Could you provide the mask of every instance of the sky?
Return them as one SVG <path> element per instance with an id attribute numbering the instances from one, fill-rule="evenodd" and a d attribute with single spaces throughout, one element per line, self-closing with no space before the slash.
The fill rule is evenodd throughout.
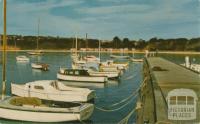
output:
<path id="1" fill-rule="evenodd" d="M 51 36 L 74 37 L 74 35 L 84 38 L 87 32 L 89 38 L 94 38 L 111 40 L 115 36 L 119 36 L 120 38 L 139 39 L 149 39 L 154 37 L 161 38 L 176 38 L 183 37 L 187 38 L 200 37 L 200 0 L 7 0 L 7 34 L 33 35 L 37 35 L 37 30 L 38 20 L 40 20 L 40 35 Z M 0 12 L 1 19 L 0 24 L 0 33 L 2 33 L 2 12 Z M 0 0 L 1 7 L 2 9 L 2 0 Z"/>

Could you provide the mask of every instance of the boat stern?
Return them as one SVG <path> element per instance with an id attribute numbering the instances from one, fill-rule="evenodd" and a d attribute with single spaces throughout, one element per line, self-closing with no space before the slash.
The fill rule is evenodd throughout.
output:
<path id="1" fill-rule="evenodd" d="M 87 96 L 87 102 L 89 102 L 93 103 L 96 95 L 95 92 L 96 91 L 91 91 Z"/>
<path id="2" fill-rule="evenodd" d="M 80 109 L 80 119 L 79 117 L 80 121 L 88 120 L 91 116 L 94 110 L 94 105 L 89 103 L 85 103 L 87 104 L 83 104 Z"/>

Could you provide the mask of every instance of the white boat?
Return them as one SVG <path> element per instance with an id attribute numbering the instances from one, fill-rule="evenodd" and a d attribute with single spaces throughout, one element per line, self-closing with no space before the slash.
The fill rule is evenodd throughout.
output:
<path id="1" fill-rule="evenodd" d="M 87 55 L 89 56 L 84 56 L 86 57 L 82 58 L 88 62 L 100 62 L 100 59 L 95 56 L 91 55 Z"/>
<path id="2" fill-rule="evenodd" d="M 0 118 L 4 119 L 15 120 L 23 121 L 40 122 L 56 122 L 75 121 L 79 121 L 86 120 L 90 117 L 93 112 L 94 108 L 94 104 L 85 103 L 81 104 L 77 103 L 68 103 L 49 101 L 44 101 L 37 98 L 31 97 L 7 97 L 5 96 L 6 92 L 6 68 L 4 68 L 2 70 L 2 91 L 0 103 Z M 3 0 L 3 14 L 4 20 L 3 25 L 4 29 L 3 36 L 3 48 L 6 48 L 7 39 L 6 30 L 6 0 Z M 3 55 L 2 66 L 6 67 L 6 49 L 3 49 Z"/>
<path id="3" fill-rule="evenodd" d="M 39 122 L 58 122 L 77 121 L 81 121 L 86 120 L 90 117 L 93 112 L 94 108 L 94 104 L 85 103 L 79 104 L 81 103 L 62 103 L 56 102 L 54 103 L 52 102 L 48 104 L 43 104 L 41 100 L 36 98 L 26 97 L 10 97 L 3 100 L 0 100 L 0 117 L 6 119 L 22 121 Z M 31 101 L 38 101 L 42 104 L 33 104 L 25 103 L 21 102 L 26 100 L 23 99 L 25 99 L 30 102 Z M 21 101 L 19 100 L 22 99 Z"/>
<path id="4" fill-rule="evenodd" d="M 43 54 L 43 52 L 39 50 L 35 50 L 35 51 L 26 52 L 30 55 L 39 55 Z"/>
<path id="5" fill-rule="evenodd" d="M 60 82 L 53 80 L 38 80 L 40 81 L 36 81 L 23 84 L 11 84 L 11 92 L 14 96 L 15 95 L 23 97 L 36 97 L 40 99 L 47 100 L 55 101 L 68 102 L 88 102 L 94 100 L 95 94 L 93 90 L 90 90 L 86 88 L 79 88 L 71 87 L 67 86 Z"/>
<path id="6" fill-rule="evenodd" d="M 60 80 L 68 81 L 83 82 L 93 82 L 104 83 L 108 81 L 107 77 L 103 76 L 93 76 L 89 75 L 89 72 L 88 74 L 87 70 L 71 69 L 63 69 L 61 68 L 59 72 L 57 74 L 57 78 Z"/>
<path id="7" fill-rule="evenodd" d="M 128 62 L 113 62 L 113 60 L 109 60 L 105 62 L 101 62 L 100 65 L 104 67 L 115 67 L 120 70 L 124 70 L 128 68 Z"/>
<path id="8" fill-rule="evenodd" d="M 26 62 L 29 61 L 29 58 L 25 56 L 17 56 L 16 59 L 18 61 Z"/>
<path id="9" fill-rule="evenodd" d="M 116 79 L 120 77 L 120 71 L 111 71 L 107 72 L 103 71 L 96 71 L 89 69 L 91 70 L 88 70 L 89 75 L 94 76 L 105 76 L 109 78 L 107 79 Z"/>
<path id="10" fill-rule="evenodd" d="M 114 55 L 110 55 L 111 58 L 122 59 L 128 59 L 130 57 L 128 56 L 122 56 Z"/>
<path id="11" fill-rule="evenodd" d="M 31 63 L 31 67 L 35 69 L 40 69 L 46 71 L 49 69 L 49 65 L 44 63 Z"/>
<path id="12" fill-rule="evenodd" d="M 121 69 L 119 69 L 115 66 L 106 66 L 100 65 L 99 68 L 100 71 L 109 72 L 116 72 L 120 70 Z"/>
<path id="13" fill-rule="evenodd" d="M 138 59 L 132 58 L 131 61 L 134 62 L 143 62 L 143 59 Z"/>

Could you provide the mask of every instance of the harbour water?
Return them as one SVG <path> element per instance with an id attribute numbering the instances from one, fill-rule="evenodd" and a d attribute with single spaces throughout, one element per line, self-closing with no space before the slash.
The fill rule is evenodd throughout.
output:
<path id="1" fill-rule="evenodd" d="M 71 60 L 70 53 L 46 53 L 41 56 L 28 56 L 27 53 L 21 52 L 16 53 L 14 52 L 8 52 L 7 63 L 7 94 L 10 95 L 10 83 L 12 82 L 20 84 L 36 80 L 56 80 L 56 74 L 60 67 L 66 67 L 71 68 Z M 119 102 L 121 100 L 126 98 L 139 87 L 142 80 L 142 63 L 133 63 L 129 61 L 129 68 L 125 71 L 123 75 L 119 81 L 110 81 L 105 84 L 97 84 L 99 83 L 93 84 L 89 83 L 86 85 L 78 85 L 81 87 L 88 87 L 95 90 L 96 92 L 95 106 L 105 108 L 109 106 Z M 102 111 L 95 109 L 94 113 L 88 122 L 83 122 L 86 123 L 98 124 L 100 123 L 104 124 L 105 123 L 115 124 L 122 120 L 134 107 L 137 99 L 133 99 L 128 105 L 121 109 L 117 111 L 109 112 Z M 37 61 L 46 63 L 50 65 L 50 71 L 44 72 L 39 70 L 35 70 L 31 68 L 31 62 L 37 62 Z M 185 55 L 170 55 L 164 54 L 159 56 L 161 56 L 174 62 L 179 64 L 184 62 Z M 25 61 L 20 63 L 16 61 L 15 57 L 18 55 L 26 55 L 30 58 L 30 62 L 26 63 Z M 11 123 L 15 124 L 16 123 L 31 123 L 29 122 L 23 122 L 6 120 L 0 119 L 0 123 L 10 124 Z M 110 59 L 110 53 L 104 53 L 100 56 L 102 61 Z M 191 58 L 194 63 L 200 63 L 200 59 L 199 55 L 192 55 Z M 135 123 L 135 113 L 130 117 L 129 123 Z M 143 57 L 143 54 L 136 54 L 135 57 L 138 58 Z M 73 123 L 84 123 L 82 122 L 70 122 Z M 99 54 L 92 54 L 98 56 L 98 55 Z M 129 56 L 133 56 L 130 53 Z M 0 64 L 0 70 L 2 67 Z M 123 61 L 128 61 L 127 59 Z M 0 79 L 1 81 L 1 76 Z"/>

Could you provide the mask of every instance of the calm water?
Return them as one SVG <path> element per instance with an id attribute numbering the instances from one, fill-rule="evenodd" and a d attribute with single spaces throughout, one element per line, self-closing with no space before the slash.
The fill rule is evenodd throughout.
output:
<path id="1" fill-rule="evenodd" d="M 10 94 L 10 82 L 19 83 L 24 83 L 36 80 L 56 80 L 56 74 L 60 67 L 71 67 L 71 60 L 70 53 L 46 53 L 41 56 L 28 56 L 26 53 L 20 52 L 16 53 L 8 53 L 7 64 L 7 94 Z M 97 98 L 95 100 L 95 106 L 101 107 L 105 107 L 114 104 L 127 97 L 138 88 L 142 80 L 142 64 L 129 62 L 129 67 L 124 73 L 120 80 L 121 81 L 115 81 L 109 82 L 105 85 L 97 84 L 91 85 L 87 83 L 87 87 L 96 91 Z M 136 99 L 132 99 L 131 103 L 124 108 L 120 110 L 112 112 L 105 112 L 95 109 L 95 110 L 89 122 L 83 122 L 86 123 L 90 123 L 94 124 L 101 123 L 109 123 L 113 124 L 118 122 L 126 116 L 135 106 Z M 35 70 L 31 68 L 31 62 L 38 62 L 36 61 L 48 63 L 50 66 L 50 71 L 44 72 L 39 70 Z M 185 55 L 159 55 L 165 58 L 177 63 L 183 63 Z M 22 63 L 16 62 L 15 57 L 18 55 L 26 55 L 31 58 L 29 63 Z M 190 58 L 193 58 L 193 63 L 200 63 L 200 55 L 194 55 Z M 0 123 L 30 123 L 28 122 L 10 121 L 1 119 Z M 102 54 L 101 59 L 105 60 L 109 59 L 110 54 Z M 135 123 L 135 113 L 130 117 L 129 123 Z M 134 56 L 138 58 L 143 56 L 142 54 L 137 54 Z M 1 70 L 2 68 L 1 64 L 0 66 Z M 75 123 L 80 123 L 78 122 L 72 122 Z M 97 55 L 96 53 L 92 55 Z M 131 56 L 133 54 L 128 54 Z M 0 80 L 2 80 L 1 78 L 0 76 Z M 124 60 L 127 61 L 129 60 Z"/>

